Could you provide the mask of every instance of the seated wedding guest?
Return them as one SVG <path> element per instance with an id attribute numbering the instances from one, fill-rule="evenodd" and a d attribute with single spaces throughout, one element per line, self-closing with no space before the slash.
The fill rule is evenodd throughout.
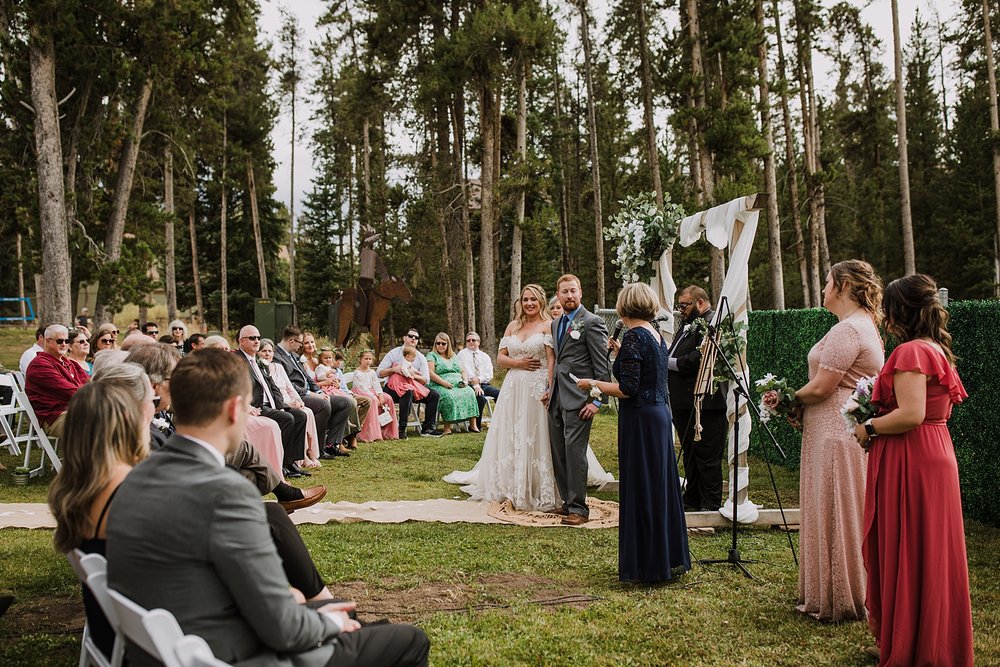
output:
<path id="1" fill-rule="evenodd" d="M 308 370 L 301 362 L 298 351 L 304 346 L 305 334 L 296 326 L 286 326 L 282 333 L 282 339 L 274 350 L 274 361 L 282 366 L 305 405 L 313 411 L 316 422 L 318 436 L 322 445 L 321 458 L 331 458 L 335 456 L 349 454 L 346 448 L 346 440 L 354 431 L 349 420 L 356 409 L 356 401 L 351 401 L 348 397 L 336 395 L 326 396 L 310 376 Z"/>
<path id="2" fill-rule="evenodd" d="M 170 335 L 172 339 L 171 343 L 180 351 L 183 353 L 185 341 L 188 335 L 186 326 L 182 320 L 176 319 L 169 323 Z"/>
<path id="3" fill-rule="evenodd" d="M 64 553 L 77 547 L 86 553 L 106 554 L 106 515 L 118 486 L 134 465 L 147 456 L 152 414 L 150 385 L 140 367 L 132 363 L 125 363 L 98 375 L 71 405 L 66 419 L 74 430 L 66 439 L 69 449 L 63 456 L 63 469 L 49 487 L 49 504 L 57 523 L 54 539 L 56 549 Z M 266 503 L 266 509 L 269 526 L 289 581 L 308 599 L 331 599 L 332 595 L 322 582 L 300 537 L 284 511 L 275 503 Z M 91 636 L 106 656 L 110 656 L 115 635 L 89 590 L 85 585 L 83 589 L 84 604 Z"/>
<path id="4" fill-rule="evenodd" d="M 282 462 L 283 472 L 309 476 L 296 462 L 303 459 L 305 454 L 305 439 L 306 417 L 303 411 L 287 405 L 282 398 L 280 392 L 268 373 L 257 360 L 256 355 L 260 345 L 260 333 L 253 325 L 246 325 L 239 332 L 237 341 L 239 349 L 235 354 L 243 359 L 250 375 L 253 392 L 251 405 L 259 411 L 260 415 L 276 422 L 281 432 L 284 457 Z"/>
<path id="5" fill-rule="evenodd" d="M 478 333 L 471 331 L 465 337 L 465 347 L 457 352 L 457 356 L 470 385 L 473 389 L 476 395 L 478 405 L 480 426 L 482 426 L 482 419 L 487 397 L 496 400 L 500 393 L 499 389 L 489 384 L 494 372 L 492 361 L 489 355 L 480 349 L 481 338 Z"/>
<path id="6" fill-rule="evenodd" d="M 174 344 L 174 339 L 170 334 L 165 334 L 160 336 L 157 340 L 157 342 L 165 344 Z"/>
<path id="7" fill-rule="evenodd" d="M 137 347 L 126 360 L 143 368 L 153 388 L 157 410 L 150 429 L 151 436 L 150 445 L 153 450 L 161 448 L 174 433 L 175 429 L 170 411 L 171 407 L 170 377 L 182 355 L 169 343 Z M 286 484 L 272 466 L 267 463 L 256 447 L 244 440 L 226 458 L 227 464 L 232 466 L 257 487 L 261 495 L 273 493 L 282 507 L 289 513 L 317 503 L 326 495 L 326 488 L 322 486 L 300 489 Z"/>
<path id="8" fill-rule="evenodd" d="M 273 362 L 275 345 L 271 339 L 262 337 L 257 357 L 268 369 L 272 379 L 278 387 L 286 404 L 303 411 L 307 419 L 306 433 L 307 437 L 306 455 L 302 461 L 297 462 L 300 466 L 312 468 L 321 466 L 319 461 L 320 453 L 315 417 L 311 409 L 306 406 L 299 396 L 283 367 L 279 364 Z"/>
<path id="9" fill-rule="evenodd" d="M 339 368 L 343 365 L 343 354 L 335 353 L 331 348 L 322 348 L 319 352 L 318 358 L 319 362 L 316 366 L 314 372 L 315 381 L 324 393 L 330 396 L 341 396 L 347 398 L 351 403 L 351 427 L 348 432 L 344 447 L 350 450 L 356 449 L 356 440 L 362 426 L 368 418 L 372 405 L 370 399 L 365 396 L 356 396 L 350 392 L 342 381 L 343 375 Z M 305 340 L 315 340 L 307 331 L 304 335 Z M 339 454 L 344 455 L 342 449 Z"/>
<path id="10" fill-rule="evenodd" d="M 89 328 L 90 324 L 89 312 L 87 307 L 82 307 L 80 313 L 76 318 L 77 326 L 80 328 Z"/>
<path id="11" fill-rule="evenodd" d="M 22 374 L 26 374 L 28 366 L 37 354 L 44 349 L 44 343 L 46 327 L 43 326 L 36 329 L 35 336 L 35 343 L 23 352 L 20 358 L 19 365 L 19 369 Z"/>
<path id="12" fill-rule="evenodd" d="M 195 333 L 186 339 L 184 346 L 184 353 L 187 354 L 200 349 L 204 348 L 205 335 L 200 333 Z"/>
<path id="13" fill-rule="evenodd" d="M 369 441 L 381 439 L 398 439 L 398 423 L 392 398 L 383 391 L 377 373 L 372 367 L 375 359 L 374 354 L 371 350 L 365 350 L 360 353 L 358 367 L 354 372 L 354 376 L 351 388 L 355 395 L 368 397 L 372 402 L 372 406 L 382 406 L 370 411 L 359 437 L 362 441 Z"/>
<path id="14" fill-rule="evenodd" d="M 120 345 L 120 349 L 127 352 L 136 346 L 155 343 L 156 342 L 155 338 L 143 335 L 137 330 L 135 330 L 128 332 Z"/>
<path id="15" fill-rule="evenodd" d="M 129 353 L 122 350 L 114 349 L 107 349 L 103 350 L 98 350 L 94 355 L 92 365 L 93 373 L 96 373 L 106 366 L 118 364 L 124 361 Z"/>
<path id="16" fill-rule="evenodd" d="M 430 381 L 428 387 L 441 395 L 438 407 L 441 418 L 444 423 L 443 434 L 448 436 L 452 431 L 452 423 L 467 420 L 471 432 L 480 433 L 478 426 L 479 410 L 475 392 L 468 384 L 468 379 L 452 347 L 450 336 L 444 332 L 439 332 L 435 338 L 433 350 L 426 356 Z"/>
<path id="17" fill-rule="evenodd" d="M 246 426 L 245 439 L 259 451 L 269 465 L 283 478 L 293 478 L 302 476 L 297 474 L 290 474 L 283 470 L 282 462 L 285 457 L 282 441 L 281 432 L 276 422 L 261 415 L 255 408 L 251 408 L 251 413 Z M 205 349 L 220 349 L 227 352 L 231 352 L 231 348 L 227 339 L 218 335 L 214 335 L 205 338 Z"/>
<path id="18" fill-rule="evenodd" d="M 140 323 L 137 318 L 132 320 L 128 327 L 127 332 L 138 331 L 140 328 Z"/>
<path id="19" fill-rule="evenodd" d="M 379 363 L 377 371 L 380 378 L 388 378 L 385 390 L 398 405 L 398 413 L 401 426 L 399 430 L 399 439 L 406 439 L 406 427 L 412 403 L 422 403 L 425 407 L 425 414 L 420 435 L 424 437 L 439 437 L 444 434 L 435 428 L 438 404 L 440 397 L 436 391 L 425 386 L 429 376 L 426 358 L 416 350 L 420 335 L 415 328 L 409 328 L 403 339 L 403 344 L 389 351 Z M 404 358 L 404 345 L 412 349 L 412 363 Z M 402 380 L 406 386 L 401 392 L 391 388 L 393 384 Z M 413 377 L 406 377 L 406 366 L 412 365 Z"/>
<path id="20" fill-rule="evenodd" d="M 92 375 L 93 367 L 91 362 L 90 343 L 88 335 L 85 329 L 79 328 L 69 329 L 70 346 L 68 353 L 68 357 L 79 365 L 88 376 Z"/>
<path id="21" fill-rule="evenodd" d="M 56 324 L 46 328 L 44 332 L 44 349 L 37 354 L 28 366 L 25 376 L 25 391 L 31 405 L 43 429 L 50 435 L 57 438 L 61 437 L 66 408 L 74 393 L 87 382 L 88 376 L 78 364 L 68 358 L 69 338 L 68 329 L 64 326 Z"/>
<path id="22" fill-rule="evenodd" d="M 117 344 L 118 328 L 112 323 L 105 323 L 96 328 L 95 333 L 91 336 L 90 345 L 91 353 L 95 355 L 98 351 L 117 348 Z"/>
<path id="23" fill-rule="evenodd" d="M 159 337 L 160 333 L 158 324 L 154 321 L 150 320 L 142 324 L 141 329 L 142 333 L 147 336 L 155 340 Z"/>
<path id="24" fill-rule="evenodd" d="M 303 332 L 303 339 L 300 360 L 309 373 L 312 378 L 315 379 L 315 371 L 320 362 L 319 359 L 319 351 L 313 334 L 309 332 Z"/>
<path id="25" fill-rule="evenodd" d="M 867 577 L 868 623 L 878 645 L 867 650 L 879 656 L 880 666 L 940 665 L 971 667 L 974 663 L 973 630 L 960 481 L 955 449 L 947 424 L 954 406 L 969 397 L 957 372 L 951 334 L 947 330 L 949 315 L 940 303 L 935 282 L 928 275 L 914 274 L 893 281 L 883 290 L 882 311 L 887 331 L 900 342 L 878 374 L 871 397 L 880 414 L 855 428 L 855 437 L 868 454 L 862 549 Z"/>
<path id="26" fill-rule="evenodd" d="M 252 390 L 243 362 L 234 356 L 205 349 L 181 360 L 171 377 L 177 433 L 160 452 L 137 465 L 121 484 L 107 520 L 108 585 L 147 609 L 163 608 L 173 614 L 183 632 L 204 638 L 217 658 L 230 664 L 361 665 L 426 665 L 429 646 L 426 635 L 417 627 L 379 623 L 362 627 L 344 611 L 354 605 L 328 604 L 314 609 L 297 604 L 267 526 L 265 512 L 253 489 L 223 465 L 223 455 L 241 439 Z M 129 663 L 139 667 L 153 663 L 143 653 L 129 651 Z M 208 497 L 213 511 L 204 511 Z"/>

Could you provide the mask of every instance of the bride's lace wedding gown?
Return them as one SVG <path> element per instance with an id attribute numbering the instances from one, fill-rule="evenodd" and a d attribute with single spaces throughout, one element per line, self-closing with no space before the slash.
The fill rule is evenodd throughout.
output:
<path id="1" fill-rule="evenodd" d="M 546 347 L 552 347 L 553 340 L 550 334 L 537 333 L 522 341 L 516 335 L 501 338 L 499 348 L 507 348 L 509 356 L 515 359 L 530 357 L 540 360 L 543 365 L 536 371 L 513 369 L 508 371 L 494 411 L 481 457 L 473 469 L 468 471 L 455 471 L 443 478 L 446 482 L 462 485 L 462 490 L 470 495 L 472 500 L 510 500 L 518 510 L 547 511 L 561 506 L 562 502 L 555 485 L 549 440 L 547 411 L 540 401 L 547 387 Z M 588 446 L 588 482 L 592 487 L 613 479 L 602 467 Z"/>

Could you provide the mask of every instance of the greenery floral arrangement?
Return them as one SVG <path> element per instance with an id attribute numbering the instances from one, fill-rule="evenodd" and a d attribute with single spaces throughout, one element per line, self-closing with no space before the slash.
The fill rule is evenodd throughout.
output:
<path id="1" fill-rule="evenodd" d="M 848 433 L 853 435 L 858 424 L 862 424 L 877 414 L 878 408 L 872 401 L 873 392 L 876 376 L 863 377 L 858 380 L 854 391 L 841 408 L 841 414 L 844 420 Z"/>
<path id="2" fill-rule="evenodd" d="M 624 283 L 648 282 L 652 279 L 656 262 L 662 253 L 672 248 L 678 236 L 679 225 L 685 214 L 681 205 L 671 202 L 665 192 L 663 207 L 656 203 L 655 193 L 639 193 L 620 202 L 621 208 L 617 214 L 611 217 L 611 224 L 605 231 L 605 237 L 616 246 L 614 262 L 618 268 L 616 274 Z"/>
<path id="3" fill-rule="evenodd" d="M 730 366 L 738 373 L 744 365 L 741 360 L 746 350 L 746 333 L 748 327 L 746 322 L 736 322 L 731 314 L 723 318 L 718 325 L 712 328 L 704 318 L 696 318 L 689 326 L 699 331 L 704 336 L 712 335 L 712 329 L 716 330 L 719 352 L 716 356 L 713 371 L 713 378 L 712 391 L 716 391 L 723 383 L 733 382 L 737 379 L 730 370 Z M 725 364 L 728 359 L 729 365 Z"/>
<path id="4" fill-rule="evenodd" d="M 782 415 L 792 415 L 798 403 L 794 390 L 785 378 L 776 376 L 768 372 L 764 377 L 755 382 L 755 390 L 761 398 L 760 405 L 760 422 L 767 423 L 772 417 Z"/>

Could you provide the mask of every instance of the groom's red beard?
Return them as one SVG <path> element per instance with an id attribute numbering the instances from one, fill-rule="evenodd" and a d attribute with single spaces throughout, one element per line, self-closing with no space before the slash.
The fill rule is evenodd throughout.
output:
<path id="1" fill-rule="evenodd" d="M 564 313 L 568 313 L 578 308 L 579 304 L 578 302 L 572 299 L 570 299 L 561 303 Z"/>

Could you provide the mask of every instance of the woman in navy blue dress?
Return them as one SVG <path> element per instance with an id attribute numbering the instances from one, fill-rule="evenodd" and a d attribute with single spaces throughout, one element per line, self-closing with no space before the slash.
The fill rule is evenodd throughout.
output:
<path id="1" fill-rule="evenodd" d="M 603 394 L 619 397 L 618 444 L 620 473 L 619 579 L 626 582 L 663 582 L 691 568 L 683 503 L 674 453 L 671 417 L 667 396 L 667 369 L 668 347 L 651 323 L 659 307 L 658 300 L 649 285 L 636 283 L 627 285 L 619 293 L 616 311 L 628 329 L 619 346 L 612 341 L 611 346 L 619 350 L 612 370 L 617 383 L 582 379 L 578 383 L 582 389 L 599 389 Z"/>

